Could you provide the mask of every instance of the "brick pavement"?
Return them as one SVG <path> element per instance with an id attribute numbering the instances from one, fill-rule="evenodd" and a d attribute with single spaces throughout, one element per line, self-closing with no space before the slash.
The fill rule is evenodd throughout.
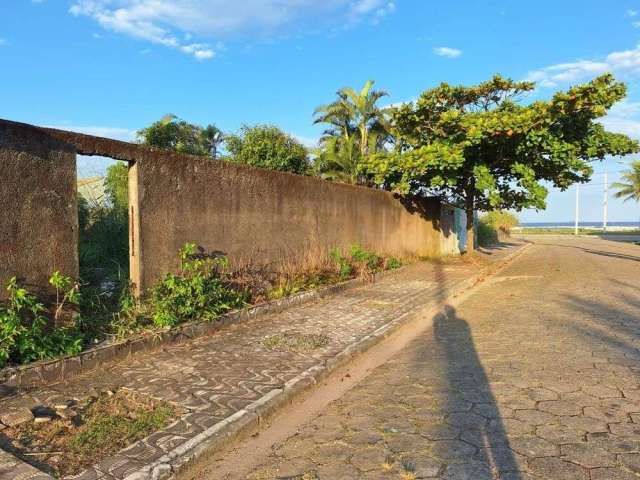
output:
<path id="1" fill-rule="evenodd" d="M 317 302 L 294 307 L 282 312 L 263 316 L 223 329 L 211 336 L 196 338 L 180 345 L 168 346 L 159 351 L 141 354 L 126 362 L 113 365 L 49 387 L 10 394 L 0 392 L 3 407 L 47 405 L 56 397 L 83 399 L 100 391 L 127 388 L 180 406 L 188 411 L 178 422 L 89 469 L 77 478 L 111 480 L 125 478 L 200 434 L 310 368 L 334 357 L 349 345 L 385 325 L 406 315 L 420 310 L 443 298 L 470 276 L 477 273 L 479 266 L 457 259 L 440 264 L 420 263 L 408 267 L 375 283 L 350 289 Z M 327 345 L 309 353 L 267 350 L 261 341 L 270 335 L 289 331 L 327 335 L 330 339 Z M 496 250 L 480 259 L 480 265 L 496 261 L 511 250 Z M 13 479 L 14 471 L 0 463 L 0 480 Z"/>
<path id="2" fill-rule="evenodd" d="M 253 480 L 288 478 L 311 480 L 382 479 L 520 480 L 537 479 L 570 480 L 638 480 L 640 472 L 640 246 L 589 239 L 538 237 L 535 245 L 456 308 L 437 318 L 431 331 L 424 334 L 284 442 L 273 447 L 271 456 L 248 477 Z"/>

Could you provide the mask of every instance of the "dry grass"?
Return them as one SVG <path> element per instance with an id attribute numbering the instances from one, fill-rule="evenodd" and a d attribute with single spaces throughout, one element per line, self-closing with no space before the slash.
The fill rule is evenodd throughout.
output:
<path id="1" fill-rule="evenodd" d="M 73 408 L 77 415 L 66 418 L 57 417 L 46 423 L 30 423 L 17 427 L 4 429 L 1 433 L 2 446 L 28 462 L 56 476 L 74 475 L 139 440 L 167 426 L 180 412 L 170 405 L 124 390 L 120 390 L 111 395 L 105 394 L 85 404 Z"/>
<path id="2" fill-rule="evenodd" d="M 290 331 L 277 334 L 267 337 L 262 340 L 262 344 L 266 349 L 271 350 L 302 352 L 309 352 L 325 346 L 329 344 L 330 338 L 325 335 L 319 334 L 307 334 Z"/>

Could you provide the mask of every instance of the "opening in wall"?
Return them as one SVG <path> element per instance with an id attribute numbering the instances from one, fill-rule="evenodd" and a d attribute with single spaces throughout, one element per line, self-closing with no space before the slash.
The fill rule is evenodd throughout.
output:
<path id="1" fill-rule="evenodd" d="M 84 298 L 91 310 L 97 310 L 109 316 L 117 307 L 120 296 L 129 286 L 129 228 L 128 163 L 104 157 L 89 157 L 77 155 L 78 189 L 79 255 L 80 279 Z"/>

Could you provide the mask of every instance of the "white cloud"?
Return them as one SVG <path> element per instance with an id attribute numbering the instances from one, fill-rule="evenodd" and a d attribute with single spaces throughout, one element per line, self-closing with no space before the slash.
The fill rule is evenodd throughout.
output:
<path id="1" fill-rule="evenodd" d="M 579 60 L 574 62 L 557 64 L 529 72 L 526 78 L 527 80 L 536 82 L 543 87 L 555 87 L 562 84 L 587 80 L 606 72 L 611 72 L 621 76 L 628 76 L 640 73 L 640 45 L 634 49 L 614 52 L 607 55 L 604 60 L 599 61 L 591 60 Z"/>
<path id="2" fill-rule="evenodd" d="M 393 1 L 381 0 L 357 0 L 351 4 L 349 15 L 353 22 L 357 22 L 364 18 L 371 17 L 373 25 L 379 23 L 382 19 L 396 10 L 396 5 Z"/>
<path id="3" fill-rule="evenodd" d="M 437 47 L 433 49 L 433 51 L 436 55 L 445 57 L 450 58 L 457 58 L 461 56 L 463 52 L 459 49 L 447 47 Z"/>
<path id="4" fill-rule="evenodd" d="M 183 52 L 192 55 L 199 60 L 211 59 L 215 56 L 215 52 L 210 48 L 208 44 L 196 43 L 197 44 L 192 44 L 181 46 L 180 49 Z"/>
<path id="5" fill-rule="evenodd" d="M 369 17 L 375 24 L 396 9 L 396 2 L 387 0 L 242 0 L 233 2 L 228 0 L 75 0 L 69 11 L 74 15 L 90 17 L 105 29 L 179 50 L 201 60 L 215 57 L 215 49 L 204 41 L 191 42 L 194 36 L 208 39 L 249 33 L 254 37 L 258 34 L 282 34 L 284 29 L 291 28 L 304 29 L 306 25 L 316 25 L 321 21 L 343 22 L 351 25 Z"/>
<path id="6" fill-rule="evenodd" d="M 0 47 L 5 46 L 9 43 L 6 40 L 6 39 L 0 37 Z"/>
<path id="7" fill-rule="evenodd" d="M 609 112 L 607 116 L 603 118 L 600 122 L 610 131 L 618 133 L 623 133 L 633 138 L 640 139 L 640 102 L 631 102 L 625 100 L 615 105 Z"/>
<path id="8" fill-rule="evenodd" d="M 629 9 L 628 11 L 627 9 L 626 15 L 629 17 L 634 17 L 638 15 L 638 11 L 637 10 Z"/>
<path id="9" fill-rule="evenodd" d="M 294 134 L 291 135 L 296 139 L 296 140 L 309 149 L 312 149 L 318 147 L 319 142 L 318 138 L 307 137 Z"/>

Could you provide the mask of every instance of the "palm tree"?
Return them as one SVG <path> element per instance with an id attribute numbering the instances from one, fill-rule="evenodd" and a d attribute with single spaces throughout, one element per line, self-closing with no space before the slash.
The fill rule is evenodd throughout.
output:
<path id="1" fill-rule="evenodd" d="M 622 175 L 623 182 L 615 182 L 611 186 L 619 191 L 613 195 L 617 198 L 622 198 L 625 202 L 629 200 L 635 200 L 636 202 L 640 202 L 640 161 L 633 161 L 631 164 L 631 169 L 626 171 Z"/>
<path id="2" fill-rule="evenodd" d="M 360 159 L 360 153 L 354 137 L 352 136 L 345 139 L 338 137 L 329 137 L 323 141 L 323 147 L 319 150 L 317 162 L 319 166 L 319 173 L 322 178 L 339 181 L 340 182 L 354 184 L 358 183 L 358 166 Z"/>
<path id="3" fill-rule="evenodd" d="M 373 90 L 374 81 L 368 80 L 360 92 L 348 87 L 340 89 L 337 93 L 337 98 L 333 103 L 318 107 L 313 114 L 317 117 L 313 123 L 327 123 L 332 126 L 324 133 L 328 136 L 341 136 L 346 140 L 356 134 L 358 135 L 359 150 L 362 156 L 367 156 L 370 144 L 369 139 L 370 133 L 376 126 L 384 128 L 387 122 L 384 109 L 380 108 L 377 103 L 381 98 L 389 94 L 383 90 Z"/>
<path id="4" fill-rule="evenodd" d="M 224 141 L 225 137 L 224 133 L 213 124 L 209 124 L 208 126 L 201 130 L 200 134 L 202 142 L 213 160 L 217 160 L 219 147 Z"/>

